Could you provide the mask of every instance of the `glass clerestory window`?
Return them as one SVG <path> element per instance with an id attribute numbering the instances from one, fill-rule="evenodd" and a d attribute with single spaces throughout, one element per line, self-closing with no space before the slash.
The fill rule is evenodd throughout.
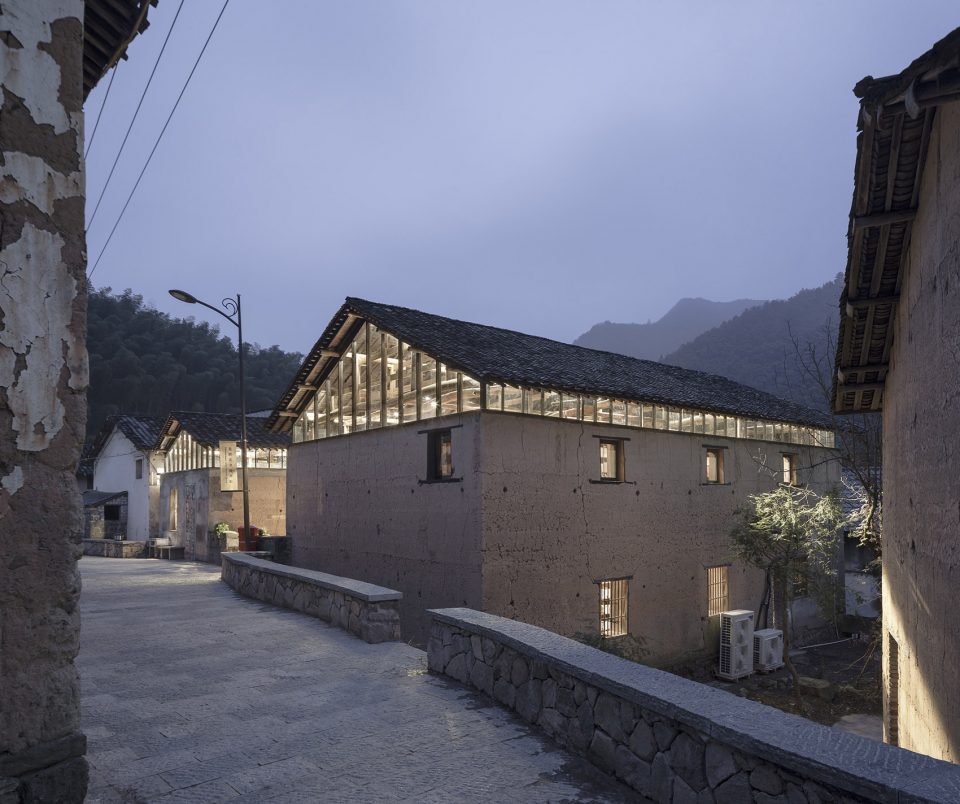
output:
<path id="1" fill-rule="evenodd" d="M 296 420 L 293 429 L 294 443 L 483 409 L 624 427 L 752 439 L 834 448 L 834 433 L 828 430 L 722 414 L 709 411 L 542 388 L 481 381 L 369 323 L 364 323 L 346 346 Z"/>

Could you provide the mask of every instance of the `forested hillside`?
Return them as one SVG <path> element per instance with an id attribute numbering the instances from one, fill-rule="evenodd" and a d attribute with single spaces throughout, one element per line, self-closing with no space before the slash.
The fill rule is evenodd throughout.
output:
<path id="1" fill-rule="evenodd" d="M 770 301 L 750 309 L 703 334 L 662 358 L 662 362 L 721 375 L 809 406 L 825 409 L 827 404 L 819 387 L 802 368 L 797 356 L 797 345 L 805 355 L 814 350 L 824 366 L 832 366 L 842 280 L 839 274 L 834 280 L 818 288 L 801 291 L 787 300 Z"/>
<path id="2" fill-rule="evenodd" d="M 142 297 L 127 290 L 117 296 L 108 287 L 89 294 L 88 345 L 91 375 L 88 399 L 88 434 L 94 434 L 107 416 L 117 413 L 135 413 L 165 415 L 172 410 L 219 412 L 239 412 L 238 356 L 233 328 L 226 336 L 210 325 L 172 317 L 145 305 Z M 248 412 L 271 408 L 292 378 L 302 359 L 299 353 L 287 353 L 275 346 L 267 348 L 248 344 L 245 363 Z"/>
<path id="3" fill-rule="evenodd" d="M 764 303 L 759 300 L 742 299 L 728 302 L 716 302 L 700 298 L 685 298 L 680 300 L 661 319 L 644 324 L 604 322 L 597 324 L 574 341 L 576 345 L 624 354 L 642 359 L 657 360 L 663 355 L 672 352 L 704 332 L 730 319 L 749 308 Z"/>

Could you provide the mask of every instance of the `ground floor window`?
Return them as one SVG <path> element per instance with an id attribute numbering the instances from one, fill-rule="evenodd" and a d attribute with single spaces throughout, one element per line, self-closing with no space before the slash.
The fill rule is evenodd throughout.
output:
<path id="1" fill-rule="evenodd" d="M 718 615 L 729 608 L 728 571 L 729 565 L 707 567 L 708 581 L 708 616 Z"/>
<path id="2" fill-rule="evenodd" d="M 627 618 L 628 604 L 628 578 L 599 581 L 599 613 L 600 635 L 604 637 L 614 637 L 628 634 L 628 622 Z"/>
<path id="3" fill-rule="evenodd" d="M 705 451 L 705 470 L 706 482 L 712 484 L 724 484 L 724 472 L 723 449 L 719 448 L 708 447 Z"/>
<path id="4" fill-rule="evenodd" d="M 432 480 L 445 480 L 452 479 L 454 472 L 452 446 L 452 436 L 450 430 L 438 430 L 428 433 L 428 478 Z"/>

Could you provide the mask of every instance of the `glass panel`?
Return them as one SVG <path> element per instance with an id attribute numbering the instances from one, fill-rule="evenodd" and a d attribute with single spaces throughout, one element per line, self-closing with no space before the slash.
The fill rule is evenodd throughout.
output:
<path id="1" fill-rule="evenodd" d="M 312 397 L 304 411 L 303 415 L 304 421 L 304 432 L 303 436 L 304 440 L 311 440 L 315 439 L 315 412 L 313 408 L 314 401 Z"/>
<path id="2" fill-rule="evenodd" d="M 419 364 L 416 351 L 406 344 L 401 343 L 402 357 L 402 421 L 407 422 L 417 421 L 417 395 Z"/>
<path id="3" fill-rule="evenodd" d="M 451 433 L 448 431 L 439 435 L 438 440 L 437 469 L 441 478 L 449 478 L 453 476 L 452 450 L 452 442 Z"/>
<path id="4" fill-rule="evenodd" d="M 701 434 L 704 433 L 704 414 L 696 410 L 693 414 L 693 432 Z"/>
<path id="5" fill-rule="evenodd" d="M 513 386 L 505 385 L 503 388 L 503 410 L 519 413 L 523 411 L 523 393 L 520 388 Z"/>
<path id="6" fill-rule="evenodd" d="M 305 414 L 301 414 L 295 421 L 292 436 L 293 443 L 301 443 L 304 439 L 304 430 Z M 167 461 L 165 456 L 165 469 L 169 470 L 166 465 Z"/>
<path id="7" fill-rule="evenodd" d="M 693 431 L 693 412 L 687 409 L 681 409 L 681 431 L 689 433 Z"/>
<path id="8" fill-rule="evenodd" d="M 366 427 L 379 427 L 382 413 L 383 395 L 380 391 L 383 387 L 383 352 L 380 347 L 381 336 L 380 331 L 374 325 L 370 323 L 370 339 L 367 345 L 370 353 L 368 357 L 370 364 L 370 387 L 368 392 L 370 396 L 370 417 Z"/>
<path id="9" fill-rule="evenodd" d="M 715 450 L 706 450 L 706 476 L 707 482 L 714 483 L 719 483 L 719 465 L 718 452 Z"/>
<path id="10" fill-rule="evenodd" d="M 316 418 L 315 429 L 315 438 L 322 438 L 326 437 L 326 425 L 327 417 L 326 386 L 324 385 L 315 395 Z"/>
<path id="11" fill-rule="evenodd" d="M 679 410 L 672 408 L 668 408 L 668 429 L 672 431 L 680 431 L 681 414 Z"/>
<path id="12" fill-rule="evenodd" d="M 399 401 L 400 397 L 399 378 L 400 359 L 399 352 L 399 341 L 393 336 L 384 332 L 383 337 L 383 358 L 386 364 L 386 418 L 384 425 L 394 425 L 399 423 Z"/>
<path id="13" fill-rule="evenodd" d="M 339 387 L 339 364 L 332 369 L 327 382 L 327 395 L 329 402 L 327 426 L 327 432 L 328 436 L 340 435 L 340 410 Z"/>
<path id="14" fill-rule="evenodd" d="M 457 372 L 451 369 L 443 363 L 438 363 L 439 372 L 440 392 L 440 410 L 438 415 L 446 415 L 458 412 L 458 406 L 457 399 L 458 393 Z"/>
<path id="15" fill-rule="evenodd" d="M 667 409 L 662 406 L 656 406 L 655 409 L 654 429 L 665 430 L 668 428 L 668 420 Z"/>
<path id="16" fill-rule="evenodd" d="M 652 405 L 642 404 L 641 409 L 641 426 L 645 428 L 652 428 L 654 421 L 654 408 Z"/>
<path id="17" fill-rule="evenodd" d="M 488 383 L 487 388 L 487 409 L 494 410 L 502 410 L 503 404 L 503 389 L 502 385 L 494 383 Z"/>
<path id="18" fill-rule="evenodd" d="M 641 407 L 639 403 L 631 402 L 627 402 L 627 426 L 638 428 L 641 427 Z"/>
<path id="19" fill-rule="evenodd" d="M 618 456 L 619 442 L 613 441 L 606 441 L 600 440 L 600 477 L 603 479 L 609 479 L 614 480 L 618 479 Z"/>
<path id="20" fill-rule="evenodd" d="M 562 401 L 563 419 L 579 419 L 580 413 L 580 400 L 579 395 L 562 394 Z"/>
<path id="21" fill-rule="evenodd" d="M 712 435 L 716 433 L 716 418 L 714 414 L 706 413 L 704 416 L 704 433 Z"/>
<path id="22" fill-rule="evenodd" d="M 582 420 L 588 422 L 594 422 L 596 414 L 596 400 L 592 397 L 584 396 L 582 399 Z"/>
<path id="23" fill-rule="evenodd" d="M 561 397 L 560 392 L 544 391 L 544 415 L 551 417 L 555 417 L 559 418 L 561 414 Z"/>
<path id="24" fill-rule="evenodd" d="M 531 389 L 525 388 L 523 391 L 523 402 L 524 412 L 530 415 L 542 415 L 543 411 L 543 392 L 539 389 Z"/>
<path id="25" fill-rule="evenodd" d="M 354 430 L 366 430 L 367 416 L 367 379 L 366 375 L 367 361 L 366 326 L 364 326 L 354 340 L 353 349 L 355 363 L 354 367 L 355 409 L 355 419 Z"/>
<path id="26" fill-rule="evenodd" d="M 420 352 L 420 387 L 421 391 L 420 414 L 420 419 L 429 419 L 438 415 L 437 383 L 437 365 L 435 359 L 431 356 Z"/>
<path id="27" fill-rule="evenodd" d="M 612 405 L 612 423 L 616 425 L 622 425 L 626 424 L 626 403 L 621 400 L 613 400 Z"/>
<path id="28" fill-rule="evenodd" d="M 480 382 L 466 374 L 462 374 L 462 410 L 466 412 L 480 409 Z"/>
<path id="29" fill-rule="evenodd" d="M 341 427 L 344 434 L 350 433 L 353 428 L 353 418 L 352 411 L 353 405 L 354 371 L 353 349 L 351 344 L 347 348 L 340 362 L 340 372 L 341 394 L 340 404 L 341 414 Z"/>
<path id="30" fill-rule="evenodd" d="M 604 397 L 599 397 L 597 400 L 597 406 L 596 421 L 609 424 L 612 410 L 611 399 Z"/>

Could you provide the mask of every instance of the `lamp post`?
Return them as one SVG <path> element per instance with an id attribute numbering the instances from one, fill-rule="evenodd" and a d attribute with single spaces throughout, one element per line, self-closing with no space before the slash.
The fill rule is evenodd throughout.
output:
<path id="1" fill-rule="evenodd" d="M 222 300 L 221 305 L 226 312 L 198 299 L 185 291 L 172 288 L 168 293 L 174 298 L 187 304 L 199 304 L 221 315 L 238 329 L 239 373 L 241 412 L 241 467 L 244 533 L 245 541 L 250 539 L 249 499 L 247 477 L 247 432 L 244 369 L 244 347 L 242 333 L 241 297 L 238 293 L 236 298 L 228 297 Z"/>

